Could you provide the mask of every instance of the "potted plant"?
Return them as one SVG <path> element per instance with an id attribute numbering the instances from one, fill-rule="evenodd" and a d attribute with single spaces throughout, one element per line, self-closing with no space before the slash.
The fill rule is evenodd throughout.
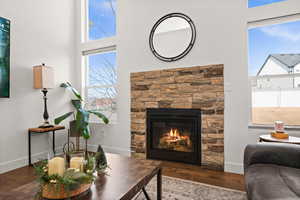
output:
<path id="1" fill-rule="evenodd" d="M 84 108 L 84 102 L 80 93 L 68 82 L 60 84 L 62 85 L 59 86 L 69 90 L 73 93 L 76 98 L 77 99 L 72 99 L 71 102 L 75 109 L 74 111 L 66 113 L 63 115 L 55 119 L 54 122 L 56 125 L 59 124 L 66 119 L 71 116 L 73 116 L 74 120 L 70 122 L 70 129 L 71 135 L 73 135 L 82 136 L 85 140 L 85 153 L 87 156 L 87 141 L 90 137 L 89 119 L 91 114 L 95 115 L 96 116 L 106 124 L 110 123 L 109 122 L 108 118 L 103 114 L 97 110 L 89 110 Z"/>

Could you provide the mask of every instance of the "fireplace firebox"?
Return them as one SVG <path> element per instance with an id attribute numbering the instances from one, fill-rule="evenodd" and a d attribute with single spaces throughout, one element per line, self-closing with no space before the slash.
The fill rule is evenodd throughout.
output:
<path id="1" fill-rule="evenodd" d="M 161 108 L 152 108 L 147 110 L 147 149 L 146 154 L 148 159 L 158 159 L 165 160 L 176 161 L 195 164 L 201 164 L 201 110 L 197 109 L 183 109 Z"/>

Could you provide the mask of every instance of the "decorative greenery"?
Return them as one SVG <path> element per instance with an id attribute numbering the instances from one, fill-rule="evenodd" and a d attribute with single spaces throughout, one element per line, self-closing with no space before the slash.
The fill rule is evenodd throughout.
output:
<path id="1" fill-rule="evenodd" d="M 72 115 L 74 116 L 76 123 L 76 129 L 86 140 L 90 138 L 89 122 L 90 114 L 92 114 L 96 116 L 106 124 L 110 123 L 109 122 L 108 118 L 103 114 L 97 110 L 88 110 L 83 107 L 83 103 L 84 103 L 83 99 L 79 92 L 68 82 L 64 83 L 63 82 L 60 86 L 71 91 L 77 99 L 75 99 L 71 100 L 71 102 L 74 107 L 76 111 L 70 112 L 67 113 L 55 119 L 54 121 L 56 125 L 60 123 Z"/>
<path id="2" fill-rule="evenodd" d="M 83 168 L 83 172 L 77 169 L 70 168 L 66 170 L 62 176 L 55 174 L 48 176 L 48 161 L 43 161 L 39 164 L 34 166 L 37 174 L 40 186 L 39 197 L 41 194 L 44 185 L 50 186 L 59 190 L 62 188 L 69 192 L 78 188 L 83 184 L 88 184 L 93 182 L 96 178 L 94 174 L 96 170 L 103 170 L 107 168 L 107 163 L 105 155 L 102 149 L 101 154 L 97 154 L 94 156 L 89 155 L 87 151 L 87 141 L 90 137 L 89 123 L 90 113 L 96 116 L 100 119 L 106 124 L 110 122 L 105 115 L 100 112 L 96 110 L 88 110 L 83 107 L 83 99 L 78 91 L 68 82 L 61 84 L 61 87 L 65 88 L 71 91 L 77 99 L 70 100 L 76 111 L 68 112 L 61 116 L 56 118 L 54 121 L 56 125 L 60 123 L 72 115 L 74 116 L 75 120 L 76 127 L 76 131 L 82 135 L 86 141 L 85 160 Z M 66 153 L 67 157 L 70 156 L 69 147 Z M 53 192 L 59 192 L 58 190 Z"/>
<path id="3" fill-rule="evenodd" d="M 71 168 L 67 169 L 63 175 L 63 176 L 57 175 L 59 174 L 48 175 L 48 161 L 42 161 L 38 164 L 34 166 L 38 179 L 39 184 L 40 182 L 40 190 L 37 196 L 40 196 L 43 186 L 51 184 L 55 189 L 55 192 L 59 192 L 59 191 L 62 187 L 62 185 L 64 189 L 69 192 L 76 189 L 80 187 L 81 184 L 89 184 L 91 183 L 95 180 L 96 176 L 94 175 L 95 169 L 96 171 L 95 164 L 95 157 L 90 155 L 89 155 L 84 166 L 84 172 L 79 171 L 79 170 Z"/>
<path id="4" fill-rule="evenodd" d="M 96 161 L 95 166 L 97 171 L 101 172 L 105 172 L 105 170 L 109 167 L 107 161 L 107 159 L 103 150 L 101 146 L 102 145 L 99 145 L 97 151 L 95 155 L 95 163 Z"/>

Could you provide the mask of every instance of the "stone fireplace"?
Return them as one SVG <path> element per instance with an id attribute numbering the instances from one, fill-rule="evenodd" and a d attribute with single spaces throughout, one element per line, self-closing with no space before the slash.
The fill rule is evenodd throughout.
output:
<path id="1" fill-rule="evenodd" d="M 201 165 L 211 169 L 216 169 L 223 170 L 224 166 L 224 94 L 223 65 L 211 65 L 207 66 L 202 66 L 133 73 L 131 75 L 131 149 L 134 154 L 145 154 L 149 158 L 168 160 L 172 156 L 176 155 L 176 159 L 170 159 L 172 160 L 192 163 Z M 195 121 L 184 119 L 185 115 L 189 111 L 198 113 L 199 126 L 195 127 Z M 150 124 L 149 113 L 158 118 L 154 123 Z M 177 117 L 180 120 L 173 120 Z M 163 120 L 159 118 L 163 115 Z M 177 113 L 181 110 L 181 114 Z"/>

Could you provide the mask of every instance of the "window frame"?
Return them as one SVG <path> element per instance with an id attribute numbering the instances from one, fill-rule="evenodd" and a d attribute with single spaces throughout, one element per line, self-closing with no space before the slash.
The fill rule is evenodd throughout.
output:
<path id="1" fill-rule="evenodd" d="M 80 32 L 78 38 L 78 48 L 77 46 L 78 51 L 77 55 L 79 56 L 80 60 L 79 59 L 80 71 L 80 90 L 82 94 L 83 99 L 86 100 L 87 98 L 89 88 L 102 88 L 115 87 L 117 91 L 117 87 L 118 81 L 112 85 L 91 85 L 93 86 L 88 85 L 88 56 L 91 56 L 97 54 L 113 52 L 117 52 L 117 35 L 94 40 L 89 40 L 89 0 L 80 0 L 79 4 L 77 4 L 77 8 L 79 8 L 80 18 L 80 26 L 76 29 Z M 95 121 L 92 120 L 93 123 L 101 123 L 103 122 Z M 116 123 L 116 121 L 112 121 L 109 123 Z M 118 96 L 118 91 L 116 95 Z M 117 66 L 117 60 L 116 63 Z"/>
<path id="2" fill-rule="evenodd" d="M 253 28 L 255 28 L 285 23 L 292 22 L 300 21 L 300 11 L 299 9 L 299 13 L 294 13 L 292 12 L 282 16 L 278 16 L 268 17 L 257 19 L 250 21 L 251 17 L 248 17 L 246 33 L 247 35 L 247 56 L 249 52 L 249 30 Z M 255 128 L 253 129 L 259 128 L 257 129 L 265 128 L 269 129 L 274 126 L 271 124 L 254 124 L 252 121 L 252 87 L 251 82 L 253 78 L 253 77 L 249 76 L 249 72 L 247 72 L 248 74 L 248 82 L 250 102 L 249 109 L 249 117 L 248 128 Z M 300 125 L 286 125 L 286 129 L 289 130 L 300 130 Z M 249 10 L 255 10 L 258 8 L 265 6 L 274 6 L 269 4 L 265 5 L 251 8 L 247 8 L 249 12 Z M 291 0 L 287 0 L 287 1 L 280 2 L 276 2 L 276 4 L 286 4 Z M 250 58 L 248 57 L 247 57 L 247 64 Z M 247 69 L 249 68 L 249 64 L 248 64 L 247 65 Z"/>
<path id="3" fill-rule="evenodd" d="M 110 53 L 115 52 L 116 54 L 116 50 L 112 49 L 108 51 L 103 51 L 95 53 L 91 53 L 84 55 L 85 67 L 84 66 L 86 75 L 85 78 L 85 85 L 84 92 L 86 95 L 85 94 L 84 99 L 87 99 L 87 97 L 89 89 L 94 89 L 96 88 L 101 89 L 112 88 L 112 87 L 116 89 L 117 92 L 117 82 L 113 83 L 115 84 L 100 85 L 94 84 L 96 85 L 89 85 L 88 82 L 89 81 L 88 78 L 89 68 L 88 57 L 86 56 L 91 56 L 104 53 Z M 116 123 L 116 120 L 111 120 L 110 119 L 111 123 Z"/>

